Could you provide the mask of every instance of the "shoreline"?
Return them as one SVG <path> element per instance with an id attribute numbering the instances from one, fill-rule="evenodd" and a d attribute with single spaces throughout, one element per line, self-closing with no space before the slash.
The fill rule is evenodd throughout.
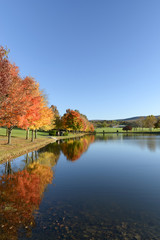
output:
<path id="1" fill-rule="evenodd" d="M 31 140 L 27 140 L 20 138 L 16 138 L 16 140 L 14 141 L 12 140 L 13 143 L 11 145 L 7 145 L 6 142 L 6 138 L 2 136 L 0 136 L 1 140 L 3 141 L 1 145 L 1 141 L 0 143 L 0 152 L 2 149 L 2 155 L 0 155 L 0 164 L 5 163 L 3 162 L 9 161 L 13 159 L 21 156 L 25 154 L 39 149 L 51 143 L 53 143 L 59 140 L 75 138 L 84 136 L 87 133 L 83 133 L 79 134 L 75 134 L 74 136 L 53 136 L 47 136 L 43 138 L 39 138 L 34 140 L 34 142 L 29 141 Z M 19 141 L 23 143 L 19 146 L 16 145 L 18 145 L 16 141 Z"/>
<path id="2" fill-rule="evenodd" d="M 110 134 L 159 134 L 160 136 L 160 131 L 158 132 L 153 132 L 155 131 L 151 132 L 137 132 L 139 131 L 135 132 L 130 131 L 126 132 L 122 132 L 118 131 L 120 132 L 96 132 L 95 135 L 98 134 L 103 134 L 101 135 Z"/>

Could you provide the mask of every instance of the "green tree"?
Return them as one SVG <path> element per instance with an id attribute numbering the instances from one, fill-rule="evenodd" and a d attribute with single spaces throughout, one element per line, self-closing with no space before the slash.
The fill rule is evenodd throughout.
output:
<path id="1" fill-rule="evenodd" d="M 53 125 L 56 127 L 54 128 L 58 130 L 62 128 L 61 118 L 58 110 L 56 106 L 55 105 L 51 105 L 51 109 L 54 114 L 54 116 Z"/>
<path id="2" fill-rule="evenodd" d="M 151 115 L 150 115 L 146 117 L 145 122 L 145 127 L 150 128 L 151 132 L 152 130 L 152 129 L 154 126 L 157 120 L 156 120 L 155 116 Z"/>
<path id="3" fill-rule="evenodd" d="M 160 128 L 160 119 L 158 119 L 154 126 L 156 128 Z"/>

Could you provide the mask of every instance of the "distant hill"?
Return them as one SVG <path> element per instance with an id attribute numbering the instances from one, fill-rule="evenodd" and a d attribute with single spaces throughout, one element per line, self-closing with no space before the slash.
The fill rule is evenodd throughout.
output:
<path id="1" fill-rule="evenodd" d="M 107 120 L 90 120 L 90 122 L 96 122 L 99 121 L 97 122 L 111 121 L 127 121 L 127 122 L 131 121 L 135 121 L 141 118 L 145 118 L 148 116 L 138 116 L 134 117 L 122 119 L 118 119 L 110 120 L 105 119 Z M 160 115 L 158 115 L 154 117 L 156 117 L 156 118 L 160 117 Z"/>

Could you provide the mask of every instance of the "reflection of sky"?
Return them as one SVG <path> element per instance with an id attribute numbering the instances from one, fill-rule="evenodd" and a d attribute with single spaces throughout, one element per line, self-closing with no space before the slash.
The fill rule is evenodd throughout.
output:
<path id="1" fill-rule="evenodd" d="M 62 155 L 59 160 L 56 170 L 55 186 L 49 186 L 50 190 L 46 194 L 46 199 L 59 200 L 77 201 L 77 203 L 84 200 L 92 205 L 92 201 L 102 202 L 105 206 L 108 202 L 108 206 L 113 200 L 119 204 L 123 204 L 126 209 L 130 204 L 130 207 L 142 207 L 142 205 L 149 207 L 154 207 L 159 205 L 160 197 L 160 160 L 158 152 L 152 152 L 147 148 L 143 149 L 136 147 L 140 145 L 133 142 L 136 141 L 147 141 L 144 139 L 129 140 L 117 141 L 100 141 L 90 146 L 89 150 L 84 154 L 83 154 L 79 160 L 73 163 L 66 160 L 65 156 Z M 155 137 L 155 141 L 159 141 L 159 138 Z"/>
<path id="2" fill-rule="evenodd" d="M 23 155 L 19 157 L 17 157 L 17 158 L 10 161 L 11 167 L 13 172 L 18 172 L 16 171 L 23 170 L 25 168 L 26 164 L 26 160 L 27 154 L 26 154 L 24 155 Z M 6 163 L 2 163 L 4 164 L 0 164 L 0 175 L 4 174 L 5 170 Z M 32 154 L 33 153 L 28 153 L 28 155 L 31 159 Z"/>

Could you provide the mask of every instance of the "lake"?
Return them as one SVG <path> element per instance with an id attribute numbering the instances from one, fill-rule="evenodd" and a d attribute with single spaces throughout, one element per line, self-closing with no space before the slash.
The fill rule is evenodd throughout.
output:
<path id="1" fill-rule="evenodd" d="M 160 135 L 154 135 L 107 134 L 107 135 L 86 136 L 82 138 L 49 144 L 45 147 L 33 152 L 19 157 L 9 162 L 0 165 L 0 239 L 5 240 L 25 240 L 29 239 L 33 240 L 54 239 L 86 239 L 95 240 L 102 239 L 147 240 L 151 239 L 156 240 L 160 240 Z"/>

